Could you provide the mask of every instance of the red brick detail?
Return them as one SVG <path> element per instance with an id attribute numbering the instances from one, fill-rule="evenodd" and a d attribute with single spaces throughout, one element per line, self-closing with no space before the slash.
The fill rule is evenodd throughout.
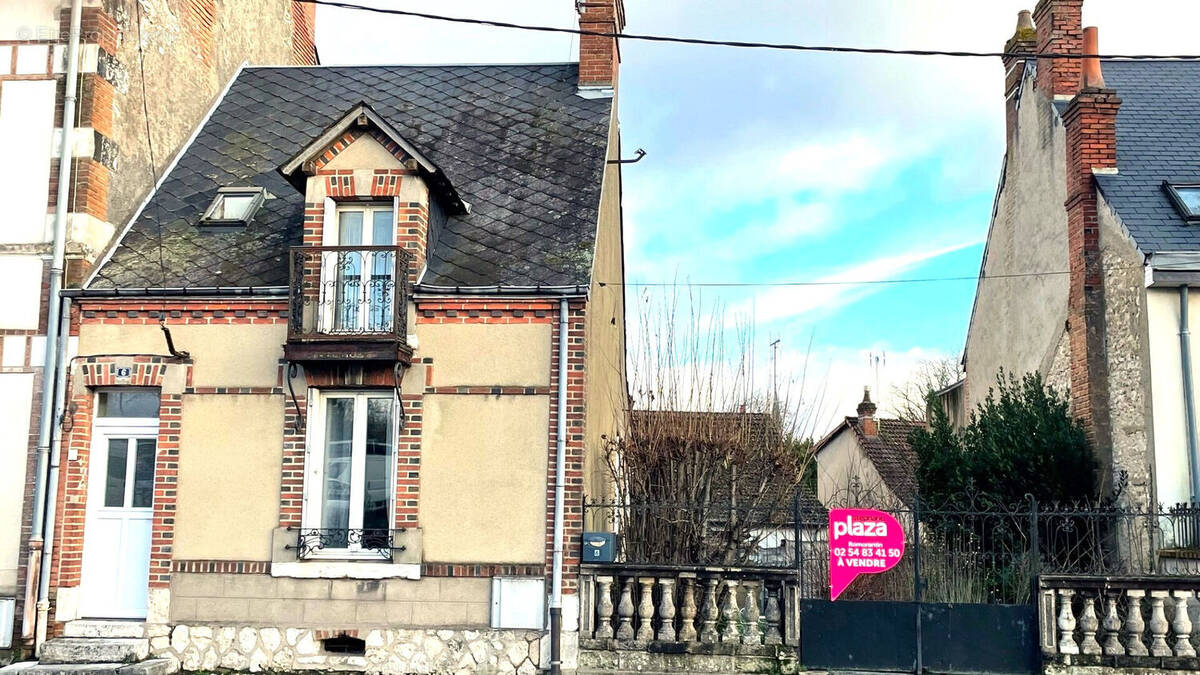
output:
<path id="1" fill-rule="evenodd" d="M 583 528 L 583 507 L 584 487 L 583 483 L 586 398 L 586 345 L 585 306 L 583 302 L 572 302 L 569 309 L 566 345 L 567 355 L 566 389 L 567 393 L 565 456 L 564 468 L 563 591 L 569 594 L 577 592 L 580 561 L 579 543 Z M 557 422 L 559 411 L 558 399 L 556 393 L 550 397 L 550 413 L 546 492 L 545 576 L 549 579 L 552 573 L 554 538 L 554 501 L 557 460 Z M 559 351 L 562 345 L 556 309 L 554 323 L 550 390 L 556 392 L 562 374 L 558 372 Z"/>
<path id="2" fill-rule="evenodd" d="M 417 302 L 416 319 L 418 324 L 505 324 L 552 323 L 557 312 L 557 305 L 549 301 L 495 301 L 473 300 L 425 300 Z"/>
<path id="3" fill-rule="evenodd" d="M 1097 208 L 1097 192 L 1093 169 L 1116 169 L 1116 118 L 1121 101 L 1112 90 L 1088 89 L 1077 94 L 1063 115 L 1066 133 L 1068 254 L 1069 260 L 1068 328 L 1070 348 L 1070 389 L 1072 414 L 1083 421 L 1093 448 L 1108 449 L 1111 436 L 1107 397 L 1108 388 L 1104 341 L 1105 303 L 1102 272 L 1103 264 Z"/>
<path id="4" fill-rule="evenodd" d="M 110 178 L 110 170 L 92 158 L 76 158 L 72 163 L 71 171 L 72 179 L 68 195 L 68 204 L 72 213 L 85 213 L 103 221 L 107 220 L 108 193 Z M 48 209 L 53 209 L 57 203 L 58 177 L 59 160 L 55 159 L 51 161 L 51 176 L 48 187 Z"/>
<path id="5" fill-rule="evenodd" d="M 419 202 L 400 202 L 397 209 L 396 218 L 397 225 L 396 240 L 397 245 L 405 248 L 411 256 L 408 279 L 409 284 L 415 284 L 420 273 L 426 263 L 427 249 L 428 225 L 429 217 L 427 204 Z"/>
<path id="6" fill-rule="evenodd" d="M 367 132 L 354 128 L 348 129 L 340 136 L 316 153 L 312 161 L 312 171 L 318 175 L 337 175 L 350 173 L 353 169 L 334 170 L 325 168 L 335 157 L 342 153 L 356 141 L 364 136 L 370 137 L 382 146 L 398 161 L 403 165 L 407 166 L 412 159 L 399 144 L 394 141 L 381 131 L 373 127 Z M 403 169 L 394 169 L 368 166 L 359 168 L 401 174 L 413 172 Z"/>
<path id="7" fill-rule="evenodd" d="M 133 356 L 129 377 L 117 378 L 118 357 L 93 356 L 82 358 L 67 390 L 76 392 L 71 397 L 69 424 L 60 458 L 60 474 L 57 503 L 56 549 L 51 571 L 51 583 L 54 588 L 76 586 L 80 583 L 85 532 L 84 528 L 86 513 L 95 388 L 109 386 L 160 388 L 169 368 L 185 368 L 187 381 L 191 378 L 191 365 L 154 356 Z M 168 587 L 170 579 L 173 544 L 182 395 L 161 393 L 154 492 L 149 587 Z"/>
<path id="8" fill-rule="evenodd" d="M 287 302 L 275 300 L 218 301 L 190 301 L 152 302 L 112 300 L 98 301 L 84 301 L 81 306 L 80 321 L 86 324 L 158 325 L 160 318 L 168 325 L 239 325 L 254 324 L 263 325 L 286 324 L 288 319 Z"/>
<path id="9" fill-rule="evenodd" d="M 285 408 L 281 468 L 279 527 L 300 527 L 302 520 L 306 439 L 308 414 L 306 391 L 297 391 L 294 405 L 289 397 Z"/>
<path id="10" fill-rule="evenodd" d="M 376 170 L 371 187 L 371 197 L 390 197 L 399 195 L 402 182 L 403 170 L 397 170 L 384 172 Z"/>
<path id="11" fill-rule="evenodd" d="M 549 387 L 545 386 L 481 385 L 483 386 L 427 386 L 423 389 L 425 394 L 476 395 L 488 395 L 492 396 L 507 395 L 548 395 L 555 392 Z"/>
<path id="12" fill-rule="evenodd" d="M 81 15 L 80 37 L 83 42 L 97 44 L 109 54 L 116 54 L 119 34 L 117 22 L 114 17 L 101 7 L 83 7 Z M 59 11 L 60 38 L 64 43 L 67 39 L 67 31 L 70 24 L 71 11 L 69 6 Z"/>
<path id="13" fill-rule="evenodd" d="M 337 628 L 333 629 L 322 629 L 314 630 L 314 638 L 319 641 L 339 637 L 358 637 L 359 633 L 358 629 L 352 628 Z"/>
<path id="14" fill-rule="evenodd" d="M 208 560 L 174 560 L 172 564 L 172 571 L 180 573 L 212 573 L 235 574 L 269 574 L 270 561 Z"/>
<path id="15" fill-rule="evenodd" d="M 616 86 L 620 58 L 618 42 L 615 38 L 586 34 L 580 36 L 579 86 Z M 579 24 L 581 30 L 609 34 L 618 34 L 624 27 L 623 0 L 586 0 L 578 5 L 580 13 Z"/>
<path id="16" fill-rule="evenodd" d="M 422 564 L 421 573 L 422 577 L 450 577 L 489 578 L 495 576 L 520 576 L 541 577 L 546 572 L 542 565 L 521 565 L 478 563 L 446 563 L 428 562 Z"/>
<path id="17" fill-rule="evenodd" d="M 187 0 L 184 10 L 185 29 L 195 43 L 198 57 L 206 66 L 211 65 L 213 56 L 213 43 L 215 16 L 216 11 L 215 0 Z"/>
<path id="18" fill-rule="evenodd" d="M 319 246 L 323 244 L 324 204 L 320 202 L 306 202 L 304 207 L 302 245 L 307 246 Z"/>
<path id="19" fill-rule="evenodd" d="M 292 5 L 293 34 L 292 39 L 293 65 L 317 65 L 317 55 L 315 45 L 315 4 L 293 0 Z"/>
<path id="20" fill-rule="evenodd" d="M 356 196 L 354 175 L 326 175 L 326 192 L 328 196 L 335 198 L 351 198 Z"/>
<path id="21" fill-rule="evenodd" d="M 1034 10 L 1033 17 L 1037 32 L 1037 53 L 1081 54 L 1083 45 L 1082 7 L 1084 0 L 1040 0 Z M 1048 97 L 1073 95 L 1079 90 L 1083 63 L 1078 59 L 1042 59 L 1038 60 L 1036 87 Z"/>
<path id="22" fill-rule="evenodd" d="M 407 394 L 400 397 L 404 415 L 404 424 L 400 430 L 396 448 L 395 528 L 418 528 L 421 457 L 421 442 L 423 423 L 423 396 L 419 394 Z"/>

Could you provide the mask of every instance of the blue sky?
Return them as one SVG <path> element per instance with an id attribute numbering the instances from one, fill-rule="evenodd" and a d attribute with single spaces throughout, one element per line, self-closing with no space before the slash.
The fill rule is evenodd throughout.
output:
<path id="1" fill-rule="evenodd" d="M 815 54 L 627 42 L 622 44 L 620 115 L 626 155 L 641 146 L 649 155 L 624 171 L 628 282 L 769 282 L 821 280 L 864 280 L 977 275 L 1003 152 L 1002 67 L 995 59 L 958 59 Z M 781 371 L 820 371 L 828 417 L 851 413 L 863 385 L 878 383 L 886 412 L 886 394 L 920 359 L 956 354 L 962 349 L 975 287 L 971 281 L 918 284 L 703 289 L 704 300 L 751 318 L 760 362 L 771 339 L 781 338 Z M 687 0 L 625 0 L 629 32 L 809 43 L 997 51 L 1014 30 L 1017 10 L 1031 8 L 1035 0 L 741 0 L 734 2 Z M 482 63 L 559 62 L 577 59 L 577 43 L 570 36 L 546 35 L 352 13 L 323 7 L 318 10 L 318 47 L 324 63 Z M 1084 23 L 1100 25 L 1102 51 L 1193 50 L 1200 9 L 1176 0 L 1087 0 Z M 572 0 L 528 0 L 510 4 L 477 0 L 392 0 L 390 6 L 573 28 L 575 17 Z M 866 365 L 869 354 L 888 353 L 888 363 L 877 373 Z"/>

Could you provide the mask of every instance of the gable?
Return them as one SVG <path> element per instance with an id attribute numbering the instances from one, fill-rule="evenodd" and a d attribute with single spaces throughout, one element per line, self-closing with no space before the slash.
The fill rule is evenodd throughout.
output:
<path id="1" fill-rule="evenodd" d="M 365 169 L 406 169 L 406 160 L 411 159 L 403 150 L 398 149 L 394 152 L 388 150 L 377 137 L 377 133 L 352 132 L 347 134 L 351 139 L 340 139 L 323 153 L 333 155 L 328 161 L 318 158 L 316 169 L 326 171 Z"/>

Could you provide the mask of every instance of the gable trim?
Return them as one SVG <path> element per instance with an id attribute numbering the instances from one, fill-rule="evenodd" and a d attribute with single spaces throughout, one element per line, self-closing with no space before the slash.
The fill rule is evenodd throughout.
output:
<path id="1" fill-rule="evenodd" d="M 331 146 L 344 139 L 347 132 L 354 132 L 355 128 L 371 124 L 381 131 L 388 141 L 395 144 L 403 152 L 417 161 L 421 168 L 434 175 L 441 171 L 434 163 L 402 137 L 396 129 L 364 102 L 360 102 L 313 141 L 307 144 L 278 170 L 286 176 L 295 173 L 308 160 L 318 158 Z M 360 137 L 363 133 L 357 132 L 355 138 Z M 383 140 L 376 137 L 377 142 Z"/>

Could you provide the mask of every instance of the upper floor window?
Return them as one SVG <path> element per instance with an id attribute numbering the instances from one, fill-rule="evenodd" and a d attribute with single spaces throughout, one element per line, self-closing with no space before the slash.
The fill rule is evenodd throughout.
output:
<path id="1" fill-rule="evenodd" d="M 1200 221 L 1200 184 L 1178 184 L 1164 183 L 1164 187 L 1179 213 L 1188 221 Z"/>
<path id="2" fill-rule="evenodd" d="M 263 188 L 253 187 L 229 187 L 219 189 L 217 194 L 203 216 L 201 222 L 207 225 L 244 225 L 248 223 L 266 198 Z"/>
<path id="3" fill-rule="evenodd" d="M 329 308 L 325 319 L 330 332 L 353 333 L 370 333 L 387 332 L 392 330 L 395 310 L 396 251 L 392 248 L 395 244 L 395 222 L 392 204 L 338 204 L 333 223 L 327 223 L 326 241 L 340 248 L 329 253 L 323 262 L 326 297 L 322 299 Z"/>

